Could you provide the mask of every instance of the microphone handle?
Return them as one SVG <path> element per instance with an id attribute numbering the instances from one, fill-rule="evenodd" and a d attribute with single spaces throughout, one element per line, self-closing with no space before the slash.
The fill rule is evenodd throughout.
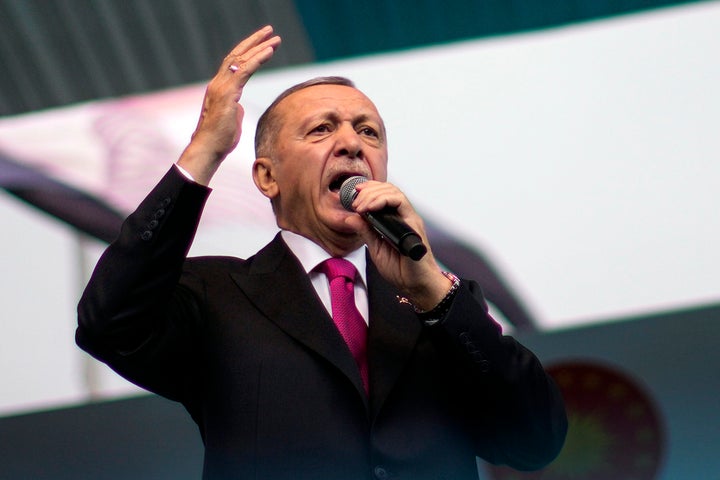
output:
<path id="1" fill-rule="evenodd" d="M 364 215 L 369 224 L 390 243 L 395 248 L 403 255 L 407 256 L 415 261 L 419 260 L 426 254 L 427 249 L 419 235 L 400 219 L 398 215 L 391 210 L 386 209 L 374 212 L 368 212 Z"/>

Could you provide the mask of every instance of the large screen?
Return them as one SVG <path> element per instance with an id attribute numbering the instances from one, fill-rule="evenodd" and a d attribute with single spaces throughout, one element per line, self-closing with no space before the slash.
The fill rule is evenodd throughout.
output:
<path id="1" fill-rule="evenodd" d="M 540 328 L 547 330 L 720 301 L 717 278 L 720 267 L 720 163 L 717 158 L 720 147 L 720 66 L 716 53 L 720 48 L 720 3 L 709 2 L 550 30 L 264 72 L 255 76 L 245 90 L 246 123 L 243 140 L 213 184 L 214 191 L 192 253 L 250 255 L 271 238 L 276 229 L 268 202 L 256 192 L 250 177 L 254 121 L 283 88 L 313 76 L 330 74 L 349 76 L 376 102 L 389 130 L 390 180 L 400 186 L 428 220 L 486 256 L 537 320 Z M 205 86 L 192 85 L 175 90 L 92 103 L 0 120 L 0 150 L 12 158 L 129 212 L 169 167 L 191 137 Z M 79 288 L 69 290 L 60 313 L 51 299 L 32 321 L 72 325 Z M 41 256 L 48 250 L 47 237 L 4 235 L 3 250 Z M 15 322 L 5 322 L 2 337 L 20 339 L 3 345 L 3 358 L 14 359 L 28 348 L 30 333 Z M 49 337 L 38 365 L 77 354 L 70 337 L 60 345 Z M 60 259 L 55 274 L 74 277 L 74 243 L 63 238 L 66 259 Z M 3 308 L 12 319 L 25 315 L 10 295 Z M 6 231 L 26 231 L 24 215 L 12 215 Z M 85 252 L 90 267 L 101 248 L 91 243 Z M 64 399 L 81 395 L 82 386 L 65 387 Z M 53 298 L 57 291 L 42 291 L 42 284 L 33 298 Z M 68 376 L 76 374 L 77 361 L 67 361 Z M 17 261 L 17 268 L 32 269 L 32 264 Z M 3 198 L 3 210 L 15 208 Z"/>

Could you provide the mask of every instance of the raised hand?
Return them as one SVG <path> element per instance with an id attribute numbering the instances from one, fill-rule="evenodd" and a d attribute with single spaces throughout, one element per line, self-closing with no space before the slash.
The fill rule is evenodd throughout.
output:
<path id="1" fill-rule="evenodd" d="M 281 43 L 280 37 L 274 34 L 271 26 L 267 26 L 254 33 L 234 47 L 223 60 L 216 74 L 208 84 L 204 98 L 201 113 L 190 143 L 178 161 L 178 165 L 191 174 L 196 182 L 207 185 L 219 166 L 226 157 L 237 145 L 240 139 L 244 109 L 239 102 L 244 88 L 251 76 L 273 56 L 275 50 Z"/>

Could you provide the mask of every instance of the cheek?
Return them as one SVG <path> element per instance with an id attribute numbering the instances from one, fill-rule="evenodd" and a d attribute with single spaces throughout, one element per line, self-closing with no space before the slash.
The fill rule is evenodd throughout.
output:
<path id="1" fill-rule="evenodd" d="M 380 160 L 370 164 L 373 175 L 373 179 L 383 182 L 387 182 L 387 161 L 386 159 Z"/>
<path id="2" fill-rule="evenodd" d="M 317 182 L 313 180 L 315 176 L 315 173 L 308 170 L 303 171 L 297 171 L 295 177 L 291 179 L 288 179 L 289 183 L 288 188 L 291 197 L 293 201 L 305 203 L 314 203 L 314 198 L 317 197 L 319 189 Z"/>

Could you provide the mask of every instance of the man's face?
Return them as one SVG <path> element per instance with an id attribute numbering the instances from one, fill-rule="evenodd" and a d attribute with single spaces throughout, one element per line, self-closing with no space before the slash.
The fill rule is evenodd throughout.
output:
<path id="1" fill-rule="evenodd" d="M 274 199 L 278 225 L 312 239 L 332 253 L 362 245 L 359 237 L 345 225 L 344 219 L 353 214 L 343 208 L 339 199 L 340 183 L 349 176 L 360 175 L 379 181 L 387 181 L 387 149 L 384 126 L 375 106 L 365 95 L 352 87 L 337 85 L 316 85 L 296 92 L 282 100 L 277 107 L 280 127 L 272 151 L 273 158 L 269 163 L 275 187 L 268 196 Z"/>

